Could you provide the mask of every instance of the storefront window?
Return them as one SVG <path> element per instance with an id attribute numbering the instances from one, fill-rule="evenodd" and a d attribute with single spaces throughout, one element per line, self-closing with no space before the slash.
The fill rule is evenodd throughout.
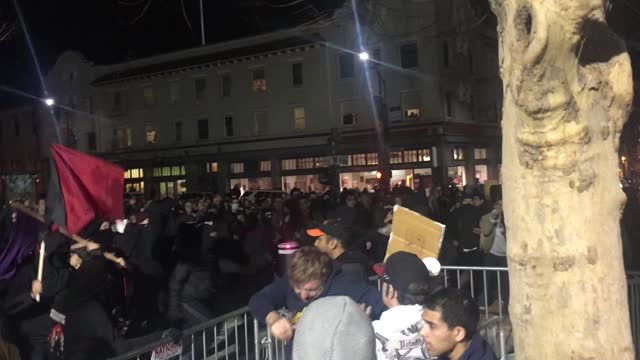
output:
<path id="1" fill-rule="evenodd" d="M 367 189 L 371 189 L 378 185 L 378 181 L 376 178 L 376 171 L 369 171 L 365 172 L 356 172 L 344 173 L 340 174 L 341 180 L 341 188 L 356 189 L 362 190 Z"/>
<path id="2" fill-rule="evenodd" d="M 249 190 L 265 190 L 273 189 L 272 177 L 262 177 L 258 178 L 246 178 L 230 179 L 230 185 L 233 189 L 237 184 L 240 189 L 242 194 Z"/>
<path id="3" fill-rule="evenodd" d="M 454 167 L 449 167 L 448 170 L 448 177 L 457 185 L 461 187 L 462 186 L 466 185 L 467 181 L 466 180 L 466 172 L 464 166 L 458 166 Z"/>
<path id="4" fill-rule="evenodd" d="M 486 182 L 488 178 L 488 170 L 487 165 L 476 165 L 475 168 L 475 178 L 478 178 L 482 184 L 483 183 Z"/>
<path id="5" fill-rule="evenodd" d="M 319 183 L 318 175 L 298 175 L 296 176 L 282 176 L 282 189 L 287 192 L 294 188 L 298 188 L 304 191 L 313 191 L 321 193 L 326 190 L 326 186 Z"/>

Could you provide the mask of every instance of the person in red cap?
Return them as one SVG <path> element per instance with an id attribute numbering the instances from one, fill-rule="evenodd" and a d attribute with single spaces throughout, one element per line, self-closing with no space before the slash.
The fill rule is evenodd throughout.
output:
<path id="1" fill-rule="evenodd" d="M 357 250 L 353 249 L 353 235 L 349 229 L 340 221 L 328 221 L 316 228 L 307 230 L 307 234 L 315 239 L 314 246 L 334 260 L 336 266 L 340 267 L 343 273 L 367 279 L 369 266 L 369 260 L 365 254 Z"/>
<path id="2" fill-rule="evenodd" d="M 438 277 L 432 277 L 429 270 L 423 261 L 415 254 L 403 251 L 399 251 L 389 256 L 384 264 L 376 264 L 375 270 L 383 280 L 381 291 L 383 303 L 389 308 L 381 316 L 379 320 L 373 322 L 376 339 L 376 351 L 378 360 L 402 359 L 428 359 L 420 332 L 422 325 L 422 305 L 428 296 L 442 287 Z"/>

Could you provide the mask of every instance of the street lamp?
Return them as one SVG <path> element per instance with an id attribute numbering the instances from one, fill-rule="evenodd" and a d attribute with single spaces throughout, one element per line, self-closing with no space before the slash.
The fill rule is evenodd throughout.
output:
<path id="1" fill-rule="evenodd" d="M 366 61 L 370 59 L 370 57 L 368 53 L 369 52 L 362 52 L 360 53 L 359 54 L 359 59 L 362 61 Z"/>
<path id="2" fill-rule="evenodd" d="M 49 98 L 44 99 L 44 103 L 49 107 L 53 106 L 55 104 L 55 100 L 54 99 L 49 97 Z"/>

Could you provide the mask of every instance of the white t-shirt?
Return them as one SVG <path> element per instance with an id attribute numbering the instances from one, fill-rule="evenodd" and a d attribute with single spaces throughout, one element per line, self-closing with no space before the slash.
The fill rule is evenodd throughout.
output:
<path id="1" fill-rule="evenodd" d="M 418 305 L 404 305 L 391 308 L 381 314 L 380 319 L 372 322 L 375 333 L 377 360 L 418 359 L 428 359 L 425 349 L 423 353 L 423 341 L 420 332 L 423 324 L 422 319 L 422 306 Z"/>

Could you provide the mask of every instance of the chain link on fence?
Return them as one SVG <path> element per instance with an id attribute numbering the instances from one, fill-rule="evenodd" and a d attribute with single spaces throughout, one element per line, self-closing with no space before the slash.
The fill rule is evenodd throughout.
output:
<path id="1" fill-rule="evenodd" d="M 203 359 L 228 360 L 289 360 L 286 356 L 286 344 L 272 337 L 268 329 L 261 325 L 250 315 L 249 308 L 245 307 L 183 331 L 181 341 L 173 343 L 171 339 L 163 339 L 110 360 L 171 360 L 184 359 L 199 360 Z M 444 266 L 441 275 L 446 287 L 455 287 L 468 289 L 481 306 L 481 319 L 478 331 L 492 347 L 501 360 L 513 359 L 513 346 L 510 320 L 508 314 L 508 275 L 507 268 L 463 267 L 448 267 Z M 635 343 L 636 359 L 640 360 L 640 272 L 627 274 L 632 337 Z M 371 278 L 373 285 L 379 284 L 376 278 Z"/>

